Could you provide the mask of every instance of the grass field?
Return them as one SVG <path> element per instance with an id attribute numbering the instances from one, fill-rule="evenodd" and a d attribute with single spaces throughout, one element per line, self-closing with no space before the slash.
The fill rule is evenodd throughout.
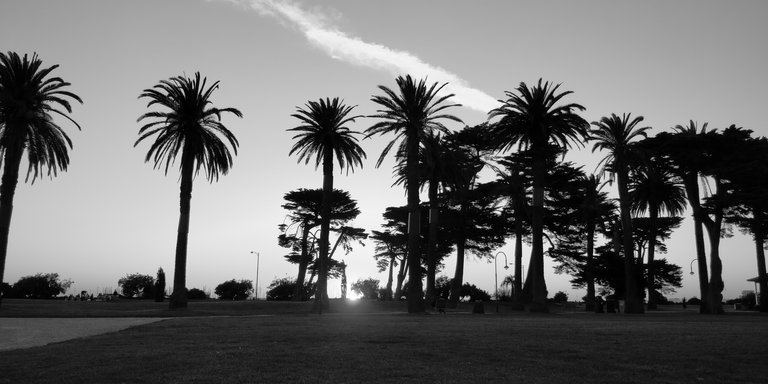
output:
<path id="1" fill-rule="evenodd" d="M 502 309 L 500 314 L 493 314 L 494 306 L 486 306 L 487 315 L 473 315 L 466 312 L 472 307 L 461 307 L 445 315 L 406 315 L 404 303 L 357 303 L 343 306 L 336 302 L 334 314 L 308 315 L 309 303 L 223 302 L 192 302 L 188 311 L 168 311 L 164 305 L 149 302 L 81 303 L 29 302 L 4 300 L 1 316 L 75 316 L 79 310 L 83 316 L 182 316 L 121 331 L 33 348 L 0 352 L 0 383 L 122 383 L 145 382 L 178 383 L 360 383 L 365 382 L 410 383 L 767 383 L 768 367 L 765 363 L 768 317 L 754 313 L 732 313 L 722 316 L 697 315 L 694 311 L 662 311 L 639 316 L 558 312 L 550 314 L 533 314 Z"/>

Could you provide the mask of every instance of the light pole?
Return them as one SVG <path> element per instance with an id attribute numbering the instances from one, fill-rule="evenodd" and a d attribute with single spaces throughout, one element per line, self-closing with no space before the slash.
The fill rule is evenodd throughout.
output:
<path id="1" fill-rule="evenodd" d="M 699 259 L 697 258 L 695 258 L 691 261 L 690 266 L 690 275 L 694 275 L 694 272 L 692 266 L 693 263 Z"/>
<path id="2" fill-rule="evenodd" d="M 498 275 L 497 258 L 499 254 L 500 254 L 504 255 L 505 261 L 504 269 L 508 269 L 509 268 L 508 263 L 507 256 L 504 252 L 500 252 L 495 253 L 497 254 L 494 256 L 495 272 L 495 294 L 497 303 L 496 307 L 496 311 L 498 314 L 499 310 L 499 305 L 498 284 Z"/>
<path id="3" fill-rule="evenodd" d="M 257 257 L 257 258 L 256 278 L 254 291 L 255 295 L 255 300 L 258 300 L 259 286 L 259 275 L 260 257 L 260 253 L 258 252 L 251 251 L 251 253 L 255 253 Z"/>

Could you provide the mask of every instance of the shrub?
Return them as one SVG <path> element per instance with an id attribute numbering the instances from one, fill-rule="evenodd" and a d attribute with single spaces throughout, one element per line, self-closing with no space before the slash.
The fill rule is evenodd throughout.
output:
<path id="1" fill-rule="evenodd" d="M 296 281 L 286 277 L 273 280 L 269 286 L 267 291 L 266 300 L 271 301 L 288 301 L 293 300 L 296 286 Z M 314 289 L 314 284 L 305 283 L 303 295 L 304 293 L 303 299 L 309 299 L 310 296 Z"/>
<path id="2" fill-rule="evenodd" d="M 553 296 L 552 302 L 557 303 L 566 303 L 568 300 L 568 296 L 565 292 L 559 291 Z"/>
<path id="3" fill-rule="evenodd" d="M 207 293 L 200 289 L 195 288 L 191 288 L 193 289 L 188 290 L 187 294 L 188 300 L 204 300 L 209 299 L 209 297 Z"/>
<path id="4" fill-rule="evenodd" d="M 379 289 L 380 280 L 372 278 L 367 278 L 366 280 L 358 279 L 351 287 L 352 291 L 357 293 L 362 296 L 363 299 L 371 300 L 375 300 L 379 298 Z"/>
<path id="5" fill-rule="evenodd" d="M 243 300 L 247 298 L 253 290 L 253 286 L 251 280 L 238 280 L 233 279 L 218 285 L 213 292 L 222 300 Z"/>
<path id="6" fill-rule="evenodd" d="M 13 285 L 12 290 L 17 296 L 22 298 L 45 299 L 49 299 L 64 293 L 73 284 L 72 280 L 68 279 L 60 281 L 58 273 L 39 273 L 33 276 L 26 276 L 21 278 Z"/>
<path id="7" fill-rule="evenodd" d="M 479 300 L 484 301 L 491 301 L 491 296 L 485 291 L 476 287 L 474 284 L 465 283 L 461 288 L 459 297 L 463 299 L 469 296 L 469 301 L 475 301 Z"/>
<path id="8" fill-rule="evenodd" d="M 165 274 L 162 268 L 158 268 L 157 276 L 153 290 L 154 290 L 154 297 L 156 302 L 163 302 L 165 295 L 165 284 L 166 286 L 165 278 Z M 189 296 L 189 291 L 188 294 Z"/>
<path id="9" fill-rule="evenodd" d="M 131 274 L 119 279 L 118 284 L 121 287 L 123 295 L 127 297 L 153 298 L 153 291 L 155 280 L 152 276 L 135 273 L 136 274 Z"/>

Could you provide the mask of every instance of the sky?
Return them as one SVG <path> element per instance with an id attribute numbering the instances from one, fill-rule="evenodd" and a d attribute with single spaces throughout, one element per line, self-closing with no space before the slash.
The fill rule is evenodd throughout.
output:
<path id="1" fill-rule="evenodd" d="M 287 130 L 299 124 L 290 114 L 310 100 L 339 96 L 361 116 L 377 112 L 370 96 L 380 94 L 377 86 L 395 87 L 395 76 L 408 74 L 450 84 L 446 87 L 463 106 L 452 111 L 470 126 L 487 121 L 487 111 L 521 82 L 552 81 L 573 92 L 566 100 L 587 107 L 582 116 L 590 122 L 612 113 L 642 115 L 654 134 L 694 120 L 719 129 L 735 123 L 764 137 L 768 132 L 763 111 L 768 102 L 767 2 L 761 1 L 507 1 L 357 1 L 181 0 L 124 2 L 93 0 L 7 0 L 0 3 L 0 50 L 39 54 L 45 66 L 61 65 L 53 72 L 73 85 L 69 88 L 84 100 L 71 114 L 83 129 L 62 122 L 74 142 L 69 170 L 54 178 L 19 184 L 15 199 L 4 281 L 13 283 L 23 276 L 53 271 L 75 282 L 69 293 L 113 291 L 120 277 L 133 273 L 154 275 L 161 266 L 172 281 L 179 198 L 178 169 L 165 174 L 143 160 L 149 145 L 134 146 L 140 125 L 135 120 L 148 109 L 138 94 L 166 78 L 198 72 L 221 85 L 212 98 L 214 106 L 239 108 L 245 118 L 225 116 L 223 122 L 241 141 L 232 171 L 211 185 L 201 176 L 194 183 L 188 256 L 187 287 L 212 291 L 219 283 L 233 278 L 256 280 L 258 251 L 260 298 L 273 278 L 295 277 L 298 267 L 283 260 L 286 250 L 277 246 L 278 227 L 284 220 L 283 195 L 293 189 L 322 187 L 322 172 L 287 155 L 294 140 Z M 390 138 L 377 137 L 360 142 L 368 157 L 363 167 L 350 174 L 336 172 L 335 187 L 348 190 L 363 211 L 353 224 L 370 230 L 379 229 L 385 207 L 406 205 L 404 189 L 392 186 L 392 158 L 375 169 L 375 161 Z M 754 242 L 734 229 L 734 236 L 721 242 L 726 298 L 736 297 L 754 285 L 746 280 L 757 275 Z M 671 297 L 698 296 L 697 276 L 688 274 L 695 255 L 690 211 L 683 226 L 669 239 L 667 260 L 684 268 L 683 287 Z M 349 283 L 368 276 L 386 280 L 376 269 L 372 242 L 344 256 Z M 464 280 L 494 293 L 494 263 L 468 254 Z M 555 275 L 547 260 L 548 292 L 566 291 L 571 299 L 580 299 L 586 291 L 571 289 L 568 276 Z M 571 152 L 567 157 L 591 173 L 603 155 L 588 146 Z M 357 119 L 349 128 L 362 132 L 376 122 L 372 118 Z M 456 257 L 448 257 L 442 274 L 452 276 Z M 339 280 L 329 282 L 330 296 L 339 296 Z M 504 278 L 503 256 L 499 256 L 499 282 Z M 512 260 L 512 244 L 499 249 Z M 464 125 L 447 123 L 452 131 Z"/>

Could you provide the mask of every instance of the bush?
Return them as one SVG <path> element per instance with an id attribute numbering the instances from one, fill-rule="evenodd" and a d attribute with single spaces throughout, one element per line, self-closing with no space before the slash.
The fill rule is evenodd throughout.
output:
<path id="1" fill-rule="evenodd" d="M 475 301 L 480 300 L 485 302 L 491 300 L 491 296 L 485 291 L 476 287 L 474 284 L 470 285 L 469 283 L 465 283 L 461 288 L 460 294 L 460 298 L 465 299 L 463 298 L 469 297 L 469 301 Z"/>
<path id="2" fill-rule="evenodd" d="M 361 295 L 363 299 L 371 300 L 375 300 L 379 299 L 379 288 L 380 280 L 372 278 L 368 278 L 364 280 L 359 278 L 351 287 L 351 290 Z"/>
<path id="3" fill-rule="evenodd" d="M 568 296 L 565 292 L 559 291 L 553 296 L 552 301 L 555 303 L 566 303 L 568 300 Z"/>
<path id="4" fill-rule="evenodd" d="M 286 277 L 285 278 L 275 279 L 268 287 L 266 298 L 269 301 L 288 301 L 293 300 L 296 286 L 296 281 Z M 305 283 L 302 300 L 308 300 L 314 289 L 314 284 Z"/>
<path id="5" fill-rule="evenodd" d="M 118 284 L 121 287 L 123 295 L 127 297 L 131 297 L 152 298 L 155 280 L 152 276 L 135 273 L 136 274 L 131 274 L 119 279 Z"/>
<path id="6" fill-rule="evenodd" d="M 68 288 L 73 284 L 72 280 L 68 279 L 60 281 L 58 273 L 49 273 L 45 274 L 39 273 L 33 276 L 26 276 L 19 279 L 13 286 L 11 290 L 14 295 L 21 298 L 49 299 L 65 293 Z"/>
<path id="7" fill-rule="evenodd" d="M 189 290 L 188 289 L 187 296 L 188 300 L 204 300 L 209 299 L 209 295 L 201 289 L 193 288 Z"/>
<path id="8" fill-rule="evenodd" d="M 688 298 L 687 303 L 689 305 L 701 305 L 701 301 L 700 299 L 696 297 L 693 297 L 689 299 Z"/>
<path id="9" fill-rule="evenodd" d="M 165 295 L 165 288 L 166 284 L 165 279 L 165 274 L 162 268 L 158 268 L 157 277 L 153 288 L 154 294 L 155 302 L 163 302 Z M 188 294 L 189 296 L 189 291 Z"/>
<path id="10" fill-rule="evenodd" d="M 243 300 L 247 298 L 253 290 L 253 286 L 251 280 L 242 280 L 238 281 L 233 279 L 218 285 L 213 292 L 222 300 Z"/>

